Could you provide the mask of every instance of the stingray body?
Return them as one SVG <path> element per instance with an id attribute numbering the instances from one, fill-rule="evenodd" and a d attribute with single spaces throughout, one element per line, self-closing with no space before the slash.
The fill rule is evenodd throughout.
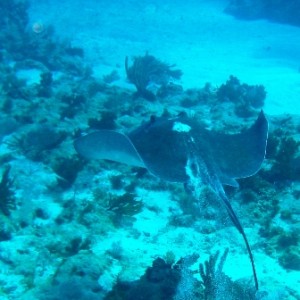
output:
<path id="1" fill-rule="evenodd" d="M 223 185 L 239 186 L 236 179 L 254 175 L 260 168 L 265 156 L 268 128 L 268 123 L 262 111 L 256 121 L 250 128 L 238 134 L 226 134 L 207 130 L 194 119 L 182 114 L 175 118 L 152 118 L 127 135 L 116 131 L 106 130 L 97 131 L 81 137 L 75 141 L 74 146 L 78 153 L 87 158 L 94 159 L 106 159 L 145 168 L 154 175 L 164 180 L 174 182 L 181 182 L 192 186 L 195 197 L 200 197 L 199 191 L 202 184 L 209 185 L 222 200 L 232 221 L 243 237 L 251 260 L 256 288 L 258 290 L 258 282 L 252 253 L 245 233 L 223 189 Z"/>

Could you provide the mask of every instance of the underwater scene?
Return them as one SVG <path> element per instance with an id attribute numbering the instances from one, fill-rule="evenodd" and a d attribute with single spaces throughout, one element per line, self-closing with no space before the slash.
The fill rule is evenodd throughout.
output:
<path id="1" fill-rule="evenodd" d="M 251 300 L 300 300 L 300 0 L 190 0 L 184 1 L 110 0 L 0 0 L 0 233 L 0 300 Z"/>

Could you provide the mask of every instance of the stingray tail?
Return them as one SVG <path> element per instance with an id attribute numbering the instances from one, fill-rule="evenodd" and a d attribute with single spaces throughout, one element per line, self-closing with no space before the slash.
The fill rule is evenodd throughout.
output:
<path id="1" fill-rule="evenodd" d="M 225 193 L 220 193 L 220 195 L 225 205 L 229 215 L 233 223 L 241 234 L 242 235 L 245 242 L 246 246 L 250 259 L 252 267 L 253 274 L 255 283 L 256 290 L 258 290 L 259 286 L 258 285 L 258 281 L 257 276 L 256 269 L 252 252 L 246 235 L 243 228 L 234 211 Z"/>

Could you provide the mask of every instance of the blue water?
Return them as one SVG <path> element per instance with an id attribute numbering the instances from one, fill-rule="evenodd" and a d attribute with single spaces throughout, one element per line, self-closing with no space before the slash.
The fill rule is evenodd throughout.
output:
<path id="1" fill-rule="evenodd" d="M 3 0 L 0 5 L 1 20 L 0 45 L 0 160 L 0 299 L 247 299 L 299 299 L 300 241 L 300 175 L 299 151 L 300 31 L 297 17 L 298 1 L 264 4 L 268 1 L 231 1 L 227 0 L 185 1 L 33 1 Z M 263 109 L 269 124 L 267 148 L 264 156 L 265 136 L 251 133 L 234 148 L 228 135 L 244 132 L 253 125 Z M 250 261 L 239 227 L 222 202 L 223 197 L 228 198 L 244 230 L 253 253 L 259 289 L 256 290 Z M 79 149 L 73 143 L 89 132 L 93 138 Z M 197 133 L 205 146 L 193 146 L 198 137 L 189 134 L 197 122 Z M 238 174 L 230 167 L 239 162 Z M 174 133 L 183 135 L 189 139 L 174 138 Z M 189 157 L 182 149 L 189 149 Z"/>

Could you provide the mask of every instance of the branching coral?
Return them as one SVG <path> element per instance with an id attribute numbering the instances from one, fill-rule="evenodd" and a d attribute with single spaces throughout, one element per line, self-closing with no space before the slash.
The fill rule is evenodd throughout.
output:
<path id="1" fill-rule="evenodd" d="M 200 256 L 196 254 L 192 254 L 179 260 L 174 266 L 175 270 L 176 268 L 180 269 L 181 273 L 181 278 L 177 288 L 176 297 L 175 295 L 174 300 L 187 300 L 200 299 L 199 296 L 200 296 L 197 287 L 198 282 L 197 281 L 193 275 L 193 271 L 190 268 L 197 260 Z"/>
<path id="2" fill-rule="evenodd" d="M 218 266 L 216 266 L 219 255 L 219 252 L 215 253 L 215 254 L 210 256 L 208 260 L 203 264 L 199 264 L 199 270 L 202 280 L 201 284 L 204 286 L 204 295 L 206 300 L 210 299 L 214 299 L 220 293 L 220 289 L 223 289 L 224 285 L 230 280 L 222 271 L 225 262 L 228 254 L 228 249 L 226 249 L 221 258 Z"/>
<path id="3" fill-rule="evenodd" d="M 252 300 L 256 299 L 255 296 L 255 291 L 254 291 L 238 282 L 232 280 L 223 272 L 223 268 L 228 254 L 228 249 L 226 249 L 220 258 L 218 264 L 219 251 L 209 257 L 209 258 L 204 264 L 200 264 L 199 269 L 200 275 L 202 279 L 201 283 L 204 288 L 204 299 L 207 300 L 232 300 L 237 299 Z"/>

